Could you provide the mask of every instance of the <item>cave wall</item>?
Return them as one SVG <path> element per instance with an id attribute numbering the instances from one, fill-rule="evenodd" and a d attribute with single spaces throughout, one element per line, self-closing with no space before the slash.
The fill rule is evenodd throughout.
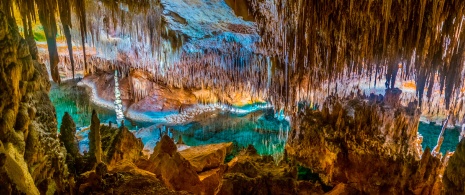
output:
<path id="1" fill-rule="evenodd" d="M 47 94 L 50 88 L 47 72 L 45 66 L 32 59 L 27 41 L 21 36 L 15 22 L 14 18 L 0 11 L 0 130 L 0 194 L 7 194 L 20 192 L 30 194 L 61 192 L 65 190 L 67 185 L 67 168 L 65 164 L 66 150 L 60 143 L 57 137 L 56 117 L 55 110 Z"/>

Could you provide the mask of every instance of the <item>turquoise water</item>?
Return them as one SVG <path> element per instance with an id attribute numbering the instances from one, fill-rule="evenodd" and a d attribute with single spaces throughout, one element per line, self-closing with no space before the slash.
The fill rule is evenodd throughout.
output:
<path id="1" fill-rule="evenodd" d="M 139 121 L 125 120 L 125 125 L 131 130 L 135 130 L 143 128 L 150 128 L 153 130 L 142 133 L 136 133 L 136 136 L 141 138 L 144 144 L 150 143 L 152 144 L 160 138 L 159 131 L 154 129 L 161 127 L 170 128 L 172 136 L 177 139 L 181 134 L 186 145 L 192 146 L 224 142 L 233 142 L 238 150 L 252 144 L 260 154 L 267 154 L 272 155 L 283 151 L 289 128 L 289 122 L 285 120 L 279 120 L 275 118 L 273 110 L 269 108 L 262 108 L 265 104 L 260 103 L 253 105 L 248 105 L 234 108 L 242 111 L 237 113 L 226 111 L 218 111 L 212 115 L 208 115 L 193 122 L 187 124 L 171 126 L 161 123 L 154 123 Z M 49 96 L 56 109 L 58 125 L 58 130 L 63 116 L 66 111 L 71 115 L 78 128 L 86 127 L 90 125 L 91 113 L 94 108 L 97 112 L 101 123 L 107 123 L 111 121 L 115 125 L 116 117 L 116 111 L 101 107 L 92 103 L 90 100 L 88 89 L 76 85 L 77 81 L 67 81 L 59 85 L 53 83 Z"/>
<path id="2" fill-rule="evenodd" d="M 174 134 L 181 134 L 185 143 L 192 146 L 197 145 L 226 142 L 232 141 L 239 149 L 245 148 L 251 143 L 256 148 L 259 154 L 270 155 L 280 152 L 284 150 L 285 143 L 290 124 L 285 120 L 279 120 L 274 117 L 274 113 L 272 109 L 264 109 L 247 114 L 237 114 L 226 112 L 218 113 L 216 116 L 208 118 L 182 126 L 173 126 Z"/>
<path id="3" fill-rule="evenodd" d="M 418 131 L 423 137 L 423 144 L 422 142 L 423 149 L 427 149 L 425 148 L 428 147 L 432 149 L 436 146 L 439 134 L 440 134 L 441 130 L 442 127 L 436 125 L 420 122 Z M 455 129 L 446 129 L 444 133 L 444 139 L 443 143 L 441 147 L 441 153 L 445 154 L 446 151 L 455 151 L 456 147 L 459 142 L 460 128 L 458 127 L 453 128 Z"/>
<path id="4" fill-rule="evenodd" d="M 195 122 L 174 126 L 165 126 L 172 129 L 172 134 L 176 139 L 181 135 L 186 144 L 192 146 L 215 143 L 226 142 L 234 142 L 238 149 L 247 147 L 250 144 L 254 145 L 260 154 L 275 154 L 283 151 L 289 128 L 289 123 L 285 120 L 276 120 L 273 110 L 269 108 L 257 108 L 257 105 L 264 106 L 264 104 L 258 104 L 256 105 L 248 105 L 236 108 L 248 111 L 241 114 L 233 113 L 226 111 L 221 111 L 211 116 L 199 119 Z M 111 121 L 115 124 L 116 118 L 116 111 L 95 105 L 90 100 L 88 93 L 84 87 L 77 86 L 75 81 L 67 81 L 59 85 L 53 84 L 49 94 L 52 102 L 56 108 L 57 119 L 59 128 L 61 124 L 61 120 L 65 112 L 70 113 L 78 128 L 89 126 L 91 117 L 92 110 L 95 109 L 102 123 L 107 123 Z M 419 132 L 423 137 L 423 150 L 427 147 L 433 148 L 436 144 L 438 136 L 442 127 L 419 122 Z M 447 151 L 455 151 L 460 131 L 459 127 L 452 129 L 447 129 L 444 134 L 445 138 L 441 148 L 443 154 Z M 138 121 L 126 120 L 125 124 L 129 129 L 133 130 L 154 125 L 164 126 L 161 124 Z M 142 134 L 142 139 L 144 143 L 159 139 L 159 133 L 155 131 L 151 133 Z"/>
<path id="5" fill-rule="evenodd" d="M 98 106 L 91 102 L 89 94 L 86 90 L 91 90 L 84 87 L 77 86 L 77 81 L 68 80 L 59 85 L 53 82 L 49 95 L 51 100 L 55 107 L 56 111 L 58 126 L 58 130 L 60 127 L 62 118 L 67 111 L 72 117 L 75 123 L 77 128 L 85 127 L 90 125 L 92 110 L 95 109 L 102 124 L 103 123 L 108 123 L 111 121 L 114 125 L 116 122 L 116 112 L 113 110 Z M 151 125 L 150 123 L 138 122 L 136 121 L 126 120 L 125 123 L 126 126 L 131 129 L 135 129 L 139 126 Z"/>

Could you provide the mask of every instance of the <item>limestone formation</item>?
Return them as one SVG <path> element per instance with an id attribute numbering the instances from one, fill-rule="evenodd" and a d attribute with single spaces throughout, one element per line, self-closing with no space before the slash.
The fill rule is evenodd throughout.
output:
<path id="1" fill-rule="evenodd" d="M 0 0 L 0 194 L 324 194 L 465 194 L 465 120 L 465 24 L 465 0 L 367 0 L 136 0 Z M 198 121 L 181 134 L 207 139 L 226 129 L 220 120 L 212 128 L 197 130 L 196 125 L 220 118 L 204 116 L 225 111 L 224 107 L 249 105 L 258 101 L 271 104 L 274 117 L 290 119 L 293 127 L 289 134 L 283 135 L 280 127 L 278 144 L 272 140 L 264 140 L 269 147 L 282 149 L 282 141 L 287 139 L 282 162 L 269 156 L 261 156 L 251 145 L 224 165 L 225 159 L 234 146 L 228 143 L 191 147 L 180 152 L 170 135 L 179 135 L 170 125 Z M 62 79 L 73 78 L 83 74 L 80 84 L 92 87 L 92 99 L 110 108 L 116 108 L 118 122 L 125 117 L 159 123 L 154 117 L 161 115 L 168 130 L 150 141 L 152 145 L 160 139 L 149 158 L 142 142 L 121 122 L 121 129 L 102 125 L 94 109 L 88 134 L 90 151 L 81 158 L 75 138 L 76 126 L 67 112 L 63 118 L 58 136 L 55 108 L 47 94 L 51 86 L 50 79 L 59 85 Z M 449 114 L 435 148 L 422 150 L 422 137 L 417 134 L 420 116 L 439 122 Z M 462 125 L 461 140 L 455 153 L 439 154 L 448 122 L 453 125 Z M 256 122 L 256 116 L 252 114 L 229 121 L 241 126 L 244 120 Z M 255 126 L 255 133 L 269 133 Z M 178 144 L 184 144 L 181 136 Z"/>
<path id="2" fill-rule="evenodd" d="M 21 37 L 14 19 L 4 6 L 4 0 L 0 4 L 0 100 L 0 184 L 0 190 L 2 194 L 19 193 L 35 194 L 44 193 L 64 193 L 70 190 L 68 184 L 68 171 L 66 167 L 66 150 L 60 143 L 57 133 L 55 110 L 47 94 L 50 87 L 45 66 L 32 59 L 30 48 L 34 47 Z"/>
<path id="3" fill-rule="evenodd" d="M 140 168 L 146 170 L 155 174 L 168 188 L 179 191 L 180 190 L 184 190 L 192 193 L 199 194 L 204 191 L 204 187 L 201 182 L 198 175 L 192 165 L 183 157 L 179 153 L 173 140 L 166 135 L 164 135 L 160 141 L 156 146 L 153 153 L 147 161 L 138 163 Z"/>
<path id="4" fill-rule="evenodd" d="M 217 194 L 323 194 L 324 192 L 320 184 L 316 182 L 297 180 L 297 168 L 291 165 L 285 163 L 278 165 L 274 162 L 272 156 L 259 156 L 253 147 L 249 147 L 247 150 L 242 152 L 227 164 L 227 168 L 224 174 L 222 182 Z"/>
<path id="5" fill-rule="evenodd" d="M 443 181 L 445 190 L 445 194 L 461 194 L 465 193 L 465 166 L 463 166 L 465 163 L 465 141 L 463 138 L 458 145 L 456 150 L 452 156 L 449 160 L 443 177 Z"/>
<path id="6" fill-rule="evenodd" d="M 186 143 L 183 142 L 182 135 L 179 135 L 179 137 L 176 143 L 178 145 L 183 145 Z"/>
<path id="7" fill-rule="evenodd" d="M 76 126 L 73 120 L 67 111 L 64 115 L 62 121 L 60 128 L 60 133 L 59 137 L 61 142 L 63 143 L 65 147 L 67 152 L 66 161 L 70 174 L 76 174 L 82 170 L 79 166 L 82 166 L 82 156 L 79 152 L 79 148 L 77 140 L 75 136 L 76 132 Z"/>
<path id="8" fill-rule="evenodd" d="M 136 138 L 133 133 L 132 133 L 125 127 L 116 130 L 118 132 L 110 144 L 104 152 L 106 158 L 105 162 L 110 166 L 113 166 L 120 162 L 124 161 L 128 161 L 133 163 L 140 159 L 142 155 L 142 151 L 144 147 L 143 143 L 142 143 L 141 139 Z M 116 129 L 108 128 L 113 131 Z"/>
<path id="9" fill-rule="evenodd" d="M 128 163 L 126 164 L 121 164 L 111 169 L 100 178 L 96 172 L 90 172 L 82 175 L 82 176 L 78 181 L 78 187 L 77 194 L 107 194 L 111 193 L 116 194 L 154 194 L 167 195 L 190 194 L 182 190 L 181 192 L 168 189 L 156 176 L 156 175 L 147 171 L 139 169 L 133 164 Z"/>
<path id="10" fill-rule="evenodd" d="M 71 156 L 75 156 L 77 155 L 79 150 L 77 141 L 75 137 L 76 131 L 76 126 L 73 120 L 67 111 L 66 111 L 63 117 L 60 129 L 60 134 L 59 139 L 63 142 L 65 147 L 67 151 Z"/>
<path id="11" fill-rule="evenodd" d="M 224 163 L 226 155 L 230 153 L 232 149 L 233 143 L 229 142 L 230 143 L 224 143 L 207 145 L 191 147 L 187 149 L 180 151 L 181 156 L 188 160 L 194 168 L 197 173 L 202 172 L 210 169 L 217 168 Z"/>
<path id="12" fill-rule="evenodd" d="M 402 107 L 391 107 L 396 103 L 371 102 L 361 99 L 342 100 L 335 98 L 328 98 L 321 111 L 308 110 L 300 116 L 295 131 L 292 131 L 286 149 L 288 155 L 302 165 L 309 168 L 319 176 L 325 185 L 334 187 L 342 183 L 362 193 L 376 194 L 381 193 L 408 193 L 419 194 L 423 193 L 436 194 L 441 193 L 441 181 L 439 176 L 443 171 L 443 161 L 437 157 L 431 155 L 428 148 L 423 154 L 419 154 L 415 147 L 417 140 L 418 111 L 411 115 Z"/>
<path id="13" fill-rule="evenodd" d="M 101 162 L 102 162 L 102 149 L 101 145 L 100 126 L 100 121 L 95 110 L 92 111 L 92 116 L 90 129 L 89 134 L 89 155 L 93 158 L 94 158 L 97 164 Z"/>

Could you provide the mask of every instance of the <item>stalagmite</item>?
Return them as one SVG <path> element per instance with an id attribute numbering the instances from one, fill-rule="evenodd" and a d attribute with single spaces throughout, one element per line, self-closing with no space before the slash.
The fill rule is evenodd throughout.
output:
<path id="1" fill-rule="evenodd" d="M 459 139 L 459 143 L 465 136 L 465 124 L 463 124 L 462 127 L 461 134 L 460 132 Z"/>
<path id="2" fill-rule="evenodd" d="M 448 115 L 448 117 L 444 122 L 440 133 L 438 137 L 437 145 L 435 146 L 431 152 L 432 155 L 435 156 L 439 155 L 440 153 L 440 149 L 444 140 L 444 131 L 446 130 L 448 123 L 450 115 L 449 117 Z"/>
<path id="3" fill-rule="evenodd" d="M 76 130 L 76 126 L 73 120 L 67 111 L 65 113 L 62 119 L 62 123 L 60 129 L 60 139 L 64 144 L 67 151 L 72 157 L 76 156 L 78 152 L 78 144 L 75 138 Z"/>
<path id="4" fill-rule="evenodd" d="M 95 158 L 96 165 L 102 162 L 102 149 L 101 145 L 100 126 L 100 121 L 95 110 L 92 111 L 92 116 L 90 129 L 89 134 L 89 155 L 93 158 Z"/>

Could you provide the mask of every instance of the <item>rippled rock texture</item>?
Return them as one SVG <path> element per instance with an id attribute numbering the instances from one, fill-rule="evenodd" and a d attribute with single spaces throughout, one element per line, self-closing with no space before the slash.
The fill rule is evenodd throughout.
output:
<path id="1" fill-rule="evenodd" d="M 436 194 L 441 192 L 442 185 L 440 176 L 444 170 L 444 163 L 440 158 L 431 156 L 429 149 L 421 154 L 417 140 L 417 133 L 419 112 L 414 108 L 398 107 L 394 100 L 398 97 L 397 91 L 387 90 L 384 100 L 369 98 L 340 99 L 333 97 L 328 98 L 321 111 L 308 109 L 299 113 L 297 125 L 297 129 L 291 132 L 286 149 L 290 157 L 294 158 L 297 162 L 317 173 L 325 185 L 336 186 L 342 183 L 354 188 L 360 192 L 372 194 L 387 193 Z"/>
<path id="2" fill-rule="evenodd" d="M 0 194 L 19 193 L 37 194 L 42 193 L 62 193 L 68 191 L 68 171 L 65 163 L 66 157 L 66 150 L 60 142 L 57 135 L 55 109 L 51 103 L 47 93 L 50 88 L 47 72 L 45 66 L 32 59 L 29 50 L 29 45 L 20 35 L 17 27 L 12 17 L 8 17 L 2 10 L 0 14 L 0 119 Z"/>

